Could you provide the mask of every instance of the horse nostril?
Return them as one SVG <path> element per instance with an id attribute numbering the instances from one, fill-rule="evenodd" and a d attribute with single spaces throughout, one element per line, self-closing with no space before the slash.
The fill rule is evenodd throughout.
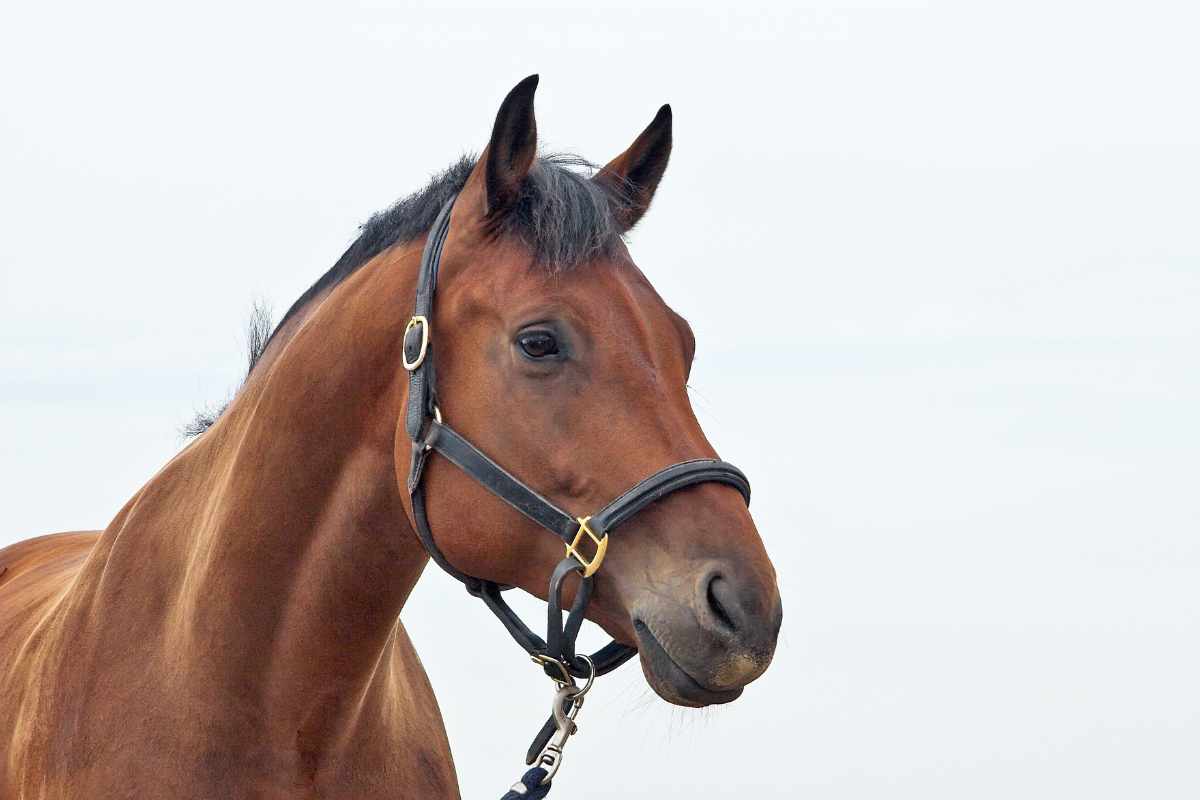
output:
<path id="1" fill-rule="evenodd" d="M 731 590 L 728 584 L 720 574 L 714 574 L 708 582 L 706 592 L 706 597 L 710 611 L 717 621 L 730 632 L 735 632 L 739 628 L 730 612 L 732 601 Z"/>

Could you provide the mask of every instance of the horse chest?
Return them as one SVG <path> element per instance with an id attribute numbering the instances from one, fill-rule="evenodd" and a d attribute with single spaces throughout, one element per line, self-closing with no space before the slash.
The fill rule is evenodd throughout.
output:
<path id="1" fill-rule="evenodd" d="M 349 698 L 332 692 L 272 708 L 251 707 L 239 701 L 219 680 L 207 680 L 203 670 L 177 671 L 178 663 L 202 663 L 199 654 L 168 654 L 143 646 L 135 659 L 113 658 L 100 637 L 77 620 L 29 622 L 19 630 L 27 646 L 9 665 L 33 677 L 18 695 L 10 683 L 0 717 L 6 736 L 0 740 L 0 796 L 8 800 L 58 800 L 66 798 L 258 798 L 274 800 L 353 798 L 376 800 L 411 797 L 458 798 L 457 781 L 436 699 L 411 643 L 398 625 L 387 657 L 364 690 Z M 7 656 L 17 650 L 8 636 L 0 644 Z"/>

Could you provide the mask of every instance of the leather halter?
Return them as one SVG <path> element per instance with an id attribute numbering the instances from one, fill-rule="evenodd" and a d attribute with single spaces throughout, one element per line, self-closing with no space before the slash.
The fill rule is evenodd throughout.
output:
<path id="1" fill-rule="evenodd" d="M 571 676 L 582 678 L 607 673 L 634 656 L 636 649 L 612 641 L 587 659 L 573 652 L 592 588 L 592 576 L 604 560 L 610 532 L 651 503 L 671 493 L 699 483 L 716 482 L 734 486 L 749 504 L 751 487 L 743 473 L 734 466 L 716 459 L 698 459 L 672 464 L 646 478 L 591 516 L 574 516 L 555 505 L 499 465 L 443 421 L 437 403 L 432 335 L 433 302 L 442 250 L 447 236 L 455 198 L 451 198 L 440 211 L 427 238 L 419 270 L 414 313 L 405 330 L 402 361 L 411 378 L 404 425 L 413 445 L 407 485 L 410 492 L 417 534 L 430 557 L 486 603 L 521 647 L 555 679 L 568 684 Z M 545 640 L 532 632 L 503 599 L 500 593 L 510 587 L 464 574 L 448 562 L 435 543 L 426 514 L 422 477 L 424 465 L 431 453 L 437 452 L 502 500 L 564 541 L 567 554 L 552 573 L 548 596 L 548 626 Z M 573 571 L 581 574 L 581 583 L 564 627 L 562 619 L 561 598 L 563 579 Z M 594 548 L 590 556 L 584 554 L 584 547 Z"/>

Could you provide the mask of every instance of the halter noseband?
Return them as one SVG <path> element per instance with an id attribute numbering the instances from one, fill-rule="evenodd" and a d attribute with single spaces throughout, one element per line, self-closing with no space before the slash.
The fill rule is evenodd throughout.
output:
<path id="1" fill-rule="evenodd" d="M 418 538 L 431 558 L 444 570 L 464 583 L 469 593 L 483 600 L 522 648 L 560 685 L 551 717 L 530 748 L 527 763 L 539 762 L 548 772 L 540 781 L 546 784 L 558 766 L 562 745 L 574 729 L 573 719 L 593 678 L 616 669 L 638 651 L 613 640 L 589 657 L 576 654 L 574 648 L 592 588 L 592 578 L 604 561 L 611 531 L 650 504 L 675 491 L 704 482 L 724 483 L 737 489 L 749 505 L 750 487 L 745 475 L 735 467 L 717 459 L 697 459 L 672 464 L 646 478 L 589 517 L 567 513 L 508 472 L 443 421 L 436 399 L 434 353 L 431 346 L 431 324 L 438 271 L 455 198 L 450 198 L 436 218 L 425 245 L 419 269 L 414 312 L 405 329 L 402 362 L 409 375 L 409 393 L 405 416 L 406 431 L 413 443 L 408 483 Z M 421 478 L 427 459 L 433 451 L 440 454 L 496 496 L 561 539 L 566 546 L 566 556 L 553 570 L 548 593 L 547 638 L 538 637 L 515 613 L 500 594 L 510 587 L 464 574 L 448 562 L 435 543 L 428 522 Z M 564 578 L 573 571 L 581 574 L 580 586 L 563 625 L 561 597 Z M 587 688 L 577 690 L 571 678 L 588 678 Z M 557 729 L 560 735 L 547 745 Z"/>

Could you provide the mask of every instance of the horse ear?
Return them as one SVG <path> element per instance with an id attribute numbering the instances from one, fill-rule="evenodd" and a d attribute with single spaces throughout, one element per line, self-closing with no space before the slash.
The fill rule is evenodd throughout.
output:
<path id="1" fill-rule="evenodd" d="M 662 105 L 651 123 L 637 138 L 629 148 L 600 170 L 593 179 L 605 186 L 615 200 L 615 214 L 622 231 L 633 227 L 647 210 L 668 163 L 672 145 L 672 112 L 669 105 Z"/>
<path id="2" fill-rule="evenodd" d="M 481 197 L 483 216 L 493 218 L 502 214 L 516 202 L 523 182 L 533 164 L 537 150 L 537 135 L 533 101 L 539 78 L 535 73 L 522 80 L 506 96 L 497 114 L 490 139 L 472 173 L 465 188 L 475 189 Z"/>

